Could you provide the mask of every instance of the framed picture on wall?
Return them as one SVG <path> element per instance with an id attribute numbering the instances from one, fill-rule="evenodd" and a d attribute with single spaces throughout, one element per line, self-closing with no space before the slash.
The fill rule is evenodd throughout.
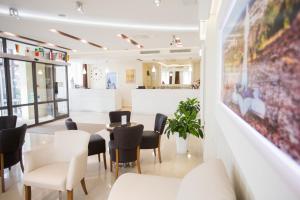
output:
<path id="1" fill-rule="evenodd" d="M 108 72 L 106 75 L 106 89 L 116 89 L 117 87 L 116 88 L 117 84 L 117 76 L 116 72 Z"/>
<path id="2" fill-rule="evenodd" d="M 252 127 L 260 134 L 273 144 L 297 163 L 300 164 L 300 125 L 299 121 L 300 117 L 300 38 L 300 1 L 294 0 L 248 0 L 237 6 L 239 9 L 234 10 L 228 19 L 224 27 L 223 34 L 223 66 L 222 89 L 222 102 L 230 109 Z"/>
<path id="3" fill-rule="evenodd" d="M 135 79 L 137 78 L 135 78 L 136 70 L 134 69 L 127 69 L 126 72 L 126 83 L 135 83 Z"/>

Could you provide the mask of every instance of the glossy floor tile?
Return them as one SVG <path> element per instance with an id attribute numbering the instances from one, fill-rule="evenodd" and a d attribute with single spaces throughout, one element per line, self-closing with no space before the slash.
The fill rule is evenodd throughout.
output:
<path id="1" fill-rule="evenodd" d="M 143 174 L 147 174 L 180 178 L 197 165 L 202 162 L 202 145 L 200 140 L 190 136 L 189 145 L 189 151 L 187 155 L 182 155 L 176 154 L 176 149 L 174 136 L 169 139 L 164 135 L 162 138 L 161 148 L 162 156 L 162 164 L 159 163 L 152 150 L 141 150 L 141 169 Z M 107 157 L 108 169 L 105 171 L 103 164 L 103 159 L 99 165 L 97 156 L 90 156 L 88 159 L 88 168 L 86 174 L 86 179 L 87 189 L 89 194 L 86 196 L 81 188 L 80 184 L 74 189 L 74 199 L 104 200 L 107 199 L 109 192 L 115 180 L 114 173 L 111 173 L 109 169 L 109 156 L 107 152 Z M 5 174 L 6 192 L 0 195 L 0 200 L 15 200 L 24 199 L 23 192 L 22 175 L 19 164 L 11 168 L 11 171 L 5 169 Z M 71 113 L 72 120 L 83 123 L 93 123 L 104 124 L 109 122 L 108 113 Z M 24 147 L 25 151 L 34 149 L 53 141 L 53 135 L 32 133 L 28 132 L 26 136 L 26 141 Z M 32 200 L 54 200 L 58 199 L 59 193 L 56 191 L 47 190 L 38 188 L 32 188 Z M 152 130 L 153 128 L 155 115 L 137 115 L 133 114 L 131 120 L 145 125 L 145 129 Z M 121 174 L 129 172 L 136 172 L 136 168 L 132 167 L 133 168 L 121 168 Z M 108 133 L 103 130 L 99 134 L 108 136 Z M 63 192 L 63 199 L 66 199 L 66 194 Z"/>

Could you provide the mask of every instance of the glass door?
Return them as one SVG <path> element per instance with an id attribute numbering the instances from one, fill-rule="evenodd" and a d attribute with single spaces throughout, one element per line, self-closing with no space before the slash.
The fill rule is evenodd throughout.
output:
<path id="1" fill-rule="evenodd" d="M 0 116 L 6 116 L 8 114 L 7 107 L 8 106 L 7 103 L 6 85 L 6 79 L 5 75 L 4 60 L 2 59 L 0 59 Z"/>
<path id="2" fill-rule="evenodd" d="M 67 71 L 66 66 L 56 66 L 54 67 L 55 73 L 55 102 L 56 100 L 55 105 L 56 115 L 57 117 L 67 115 L 68 113 L 68 104 L 67 79 Z"/>
<path id="3" fill-rule="evenodd" d="M 44 64 L 40 63 L 36 63 L 36 90 L 37 94 L 38 114 L 38 122 L 44 122 L 52 120 L 55 118 L 54 111 L 54 97 L 53 76 L 53 66 L 51 65 Z"/>
<path id="4" fill-rule="evenodd" d="M 25 123 L 28 125 L 32 125 L 36 123 L 35 118 L 34 99 L 33 78 L 32 63 L 30 62 L 14 60 L 10 60 L 10 67 L 11 89 L 11 93 L 12 99 L 11 99 L 13 114 L 18 117 L 18 122 L 17 120 L 18 125 Z"/>

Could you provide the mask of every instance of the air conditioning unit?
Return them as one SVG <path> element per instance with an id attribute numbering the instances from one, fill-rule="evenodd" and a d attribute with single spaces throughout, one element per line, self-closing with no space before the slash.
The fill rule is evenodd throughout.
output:
<path id="1" fill-rule="evenodd" d="M 144 51 L 140 51 L 140 54 L 158 54 L 161 52 L 158 50 L 151 50 L 147 51 L 148 50 Z"/>
<path id="2" fill-rule="evenodd" d="M 191 49 L 174 49 L 169 51 L 171 53 L 190 53 L 191 51 Z"/>

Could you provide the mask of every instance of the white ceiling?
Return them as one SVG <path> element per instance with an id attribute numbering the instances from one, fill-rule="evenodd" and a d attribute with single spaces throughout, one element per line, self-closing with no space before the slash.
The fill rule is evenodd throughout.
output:
<path id="1" fill-rule="evenodd" d="M 199 16 L 203 19 L 208 16 L 210 6 L 210 0 L 203 0 L 199 1 L 204 9 L 201 10 L 201 15 L 197 15 L 199 11 L 197 0 L 162 0 L 161 7 L 156 7 L 152 0 L 82 0 L 84 10 L 84 14 L 79 13 L 75 8 L 75 4 L 76 0 L 51 0 L 46 1 L 42 0 L 0 0 L 0 30 L 10 32 L 32 38 L 78 50 L 78 54 L 82 54 L 102 52 L 103 50 L 62 36 L 48 31 L 53 28 L 107 47 L 110 51 L 131 50 L 138 50 L 136 47 L 117 37 L 117 34 L 122 33 L 127 35 L 139 43 L 143 45 L 145 49 L 151 49 L 170 48 L 170 42 L 173 34 L 180 37 L 184 47 L 197 47 L 200 45 L 198 29 L 199 20 Z M 8 7 L 17 8 L 20 14 L 20 20 L 8 15 Z M 67 17 L 59 17 L 58 14 L 65 14 Z"/>

